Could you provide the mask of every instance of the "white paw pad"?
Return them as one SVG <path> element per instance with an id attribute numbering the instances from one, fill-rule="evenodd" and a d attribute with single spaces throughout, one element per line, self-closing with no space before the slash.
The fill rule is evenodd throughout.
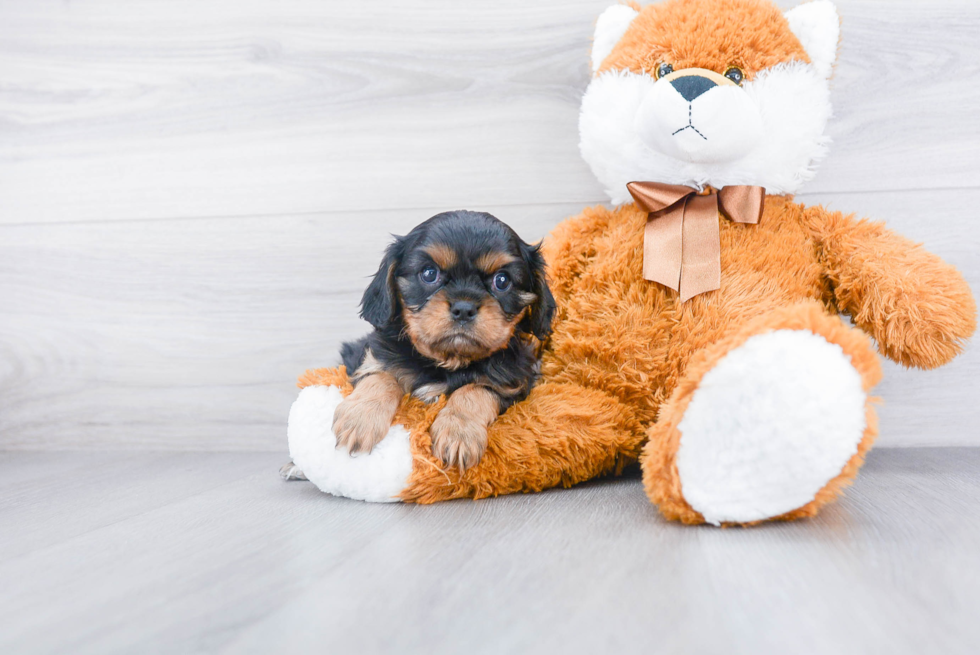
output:
<path id="1" fill-rule="evenodd" d="M 302 390 L 290 411 L 287 431 L 290 455 L 294 463 L 320 490 L 334 495 L 372 502 L 398 502 L 400 494 L 407 486 L 412 467 L 412 459 L 408 432 L 402 425 L 393 425 L 386 436 L 371 452 L 351 456 L 344 450 L 337 450 L 332 428 L 334 411 L 344 398 L 336 386 L 310 386 Z"/>
<path id="2" fill-rule="evenodd" d="M 678 427 L 681 435 L 676 461 L 685 500 L 710 523 L 747 522 L 776 517 L 811 502 L 818 491 L 839 474 L 856 451 L 866 427 L 865 407 L 866 399 L 860 375 L 840 346 L 806 330 L 780 330 L 752 337 L 732 351 L 702 378 Z"/>

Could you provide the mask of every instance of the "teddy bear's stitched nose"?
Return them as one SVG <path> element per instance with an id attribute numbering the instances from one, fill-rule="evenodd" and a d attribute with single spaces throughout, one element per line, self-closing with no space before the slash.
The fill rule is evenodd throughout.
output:
<path id="1" fill-rule="evenodd" d="M 714 81 L 699 75 L 689 75 L 677 78 L 671 81 L 672 85 L 685 100 L 691 102 L 709 90 L 717 85 Z"/>

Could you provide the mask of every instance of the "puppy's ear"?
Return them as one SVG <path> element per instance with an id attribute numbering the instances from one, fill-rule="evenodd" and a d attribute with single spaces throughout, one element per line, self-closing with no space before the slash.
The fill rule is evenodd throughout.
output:
<path id="1" fill-rule="evenodd" d="M 395 271 L 403 253 L 403 241 L 402 237 L 396 237 L 395 241 L 387 247 L 386 251 L 378 270 L 363 295 L 361 302 L 361 309 L 360 316 L 374 327 L 380 329 L 388 325 L 395 317 L 398 309 L 399 295 L 396 286 Z"/>
<path id="2" fill-rule="evenodd" d="M 547 283 L 545 271 L 545 261 L 540 251 L 540 244 L 532 246 L 521 243 L 522 255 L 532 275 L 531 291 L 535 294 L 537 298 L 528 309 L 528 312 L 519 325 L 519 330 L 533 335 L 540 340 L 544 340 L 551 332 L 551 325 L 556 309 L 556 303 Z"/>

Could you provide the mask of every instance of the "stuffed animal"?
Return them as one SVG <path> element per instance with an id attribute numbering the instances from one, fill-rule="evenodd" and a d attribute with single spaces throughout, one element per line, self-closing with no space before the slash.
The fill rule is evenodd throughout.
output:
<path id="1" fill-rule="evenodd" d="M 958 354 L 976 326 L 976 307 L 968 285 L 952 266 L 881 225 L 792 200 L 827 150 L 826 124 L 831 115 L 829 85 L 839 41 L 839 19 L 833 3 L 817 0 L 784 13 L 768 0 L 670 0 L 646 6 L 616 5 L 597 20 L 591 58 L 593 77 L 581 103 L 580 150 L 614 205 L 593 207 L 559 225 L 545 241 L 544 251 L 558 311 L 543 354 L 541 379 L 528 398 L 510 408 L 490 428 L 488 449 L 478 465 L 461 473 L 433 457 L 427 429 L 442 406 L 406 397 L 387 437 L 368 455 L 351 457 L 336 448 L 330 428 L 334 409 L 351 388 L 343 368 L 307 371 L 289 418 L 289 446 L 296 465 L 323 491 L 364 500 L 420 502 L 534 491 L 616 473 L 639 460 L 646 494 L 667 518 L 690 523 L 741 524 L 814 515 L 854 478 L 877 433 L 871 391 L 881 376 L 872 336 L 881 354 L 904 365 L 928 369 L 942 365 Z"/>

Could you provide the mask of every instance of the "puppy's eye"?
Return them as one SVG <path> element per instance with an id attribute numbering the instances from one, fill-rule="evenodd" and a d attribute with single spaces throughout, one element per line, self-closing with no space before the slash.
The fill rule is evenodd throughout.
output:
<path id="1" fill-rule="evenodd" d="M 671 74 L 674 70 L 673 64 L 665 63 L 660 63 L 655 69 L 655 79 L 659 79 L 667 76 Z"/>
<path id="2" fill-rule="evenodd" d="M 419 277 L 422 282 L 426 284 L 435 284 L 439 278 L 439 270 L 433 266 L 428 266 L 420 270 Z"/>
<path id="3" fill-rule="evenodd" d="M 508 273 L 504 271 L 500 271 L 495 274 L 493 278 L 493 286 L 496 291 L 503 292 L 509 290 L 512 285 L 512 281 Z"/>
<path id="4" fill-rule="evenodd" d="M 736 84 L 740 86 L 744 80 L 744 73 L 740 68 L 732 66 L 728 68 L 724 74 L 724 76 Z"/>

